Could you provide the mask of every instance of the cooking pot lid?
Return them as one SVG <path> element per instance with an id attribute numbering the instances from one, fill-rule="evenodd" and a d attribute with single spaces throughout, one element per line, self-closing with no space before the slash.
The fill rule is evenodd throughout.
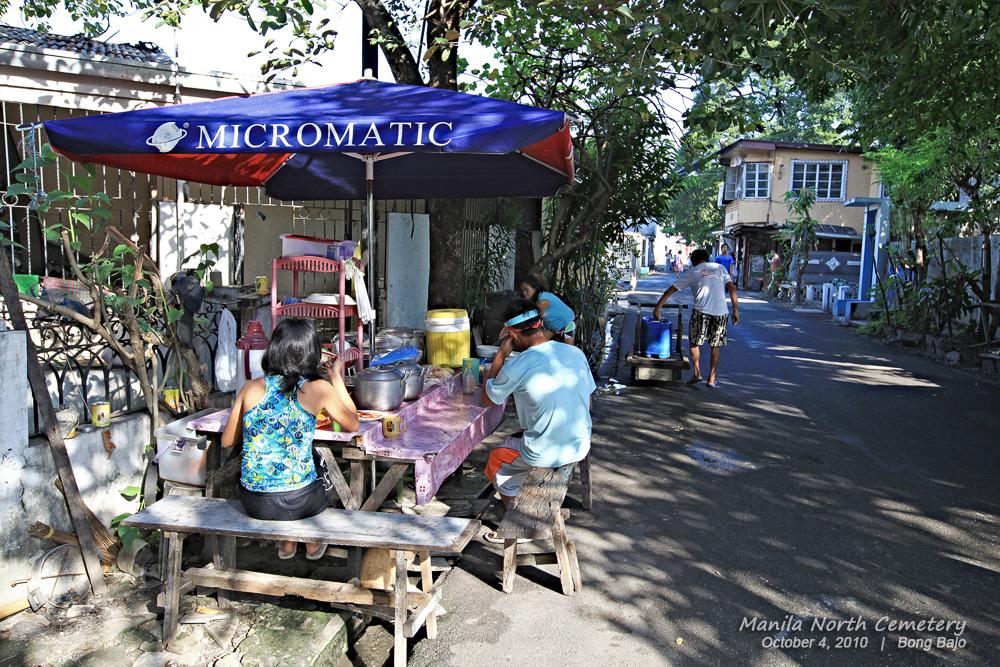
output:
<path id="1" fill-rule="evenodd" d="M 362 371 L 358 376 L 358 379 L 378 381 L 390 381 L 397 382 L 404 377 L 402 372 L 395 368 L 378 366 L 380 367 L 370 367 Z"/>

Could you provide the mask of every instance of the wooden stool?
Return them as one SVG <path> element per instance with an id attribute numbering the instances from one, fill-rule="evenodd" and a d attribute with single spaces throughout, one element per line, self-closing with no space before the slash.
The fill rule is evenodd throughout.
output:
<path id="1" fill-rule="evenodd" d="M 497 530 L 498 535 L 504 538 L 504 564 L 502 578 L 502 588 L 505 593 L 512 592 L 516 568 L 520 565 L 534 565 L 557 564 L 559 568 L 562 592 L 568 596 L 582 589 L 582 581 L 574 542 L 569 540 L 561 510 L 575 464 L 570 464 L 557 468 L 532 468 L 518 494 L 508 508 L 505 516 Z M 517 555 L 517 538 L 545 539 L 550 537 L 553 541 L 554 551 Z"/>

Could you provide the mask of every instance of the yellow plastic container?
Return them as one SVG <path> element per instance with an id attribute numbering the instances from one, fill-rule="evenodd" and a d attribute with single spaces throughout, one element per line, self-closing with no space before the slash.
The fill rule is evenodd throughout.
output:
<path id="1" fill-rule="evenodd" d="M 471 329 L 467 311 L 463 309 L 428 310 L 426 322 L 425 343 L 427 354 L 427 364 L 456 368 L 461 367 L 464 359 L 470 355 L 471 343 Z"/>

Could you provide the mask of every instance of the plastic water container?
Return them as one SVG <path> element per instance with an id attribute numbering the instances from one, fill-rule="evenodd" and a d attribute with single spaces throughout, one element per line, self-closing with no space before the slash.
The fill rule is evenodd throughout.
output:
<path id="1" fill-rule="evenodd" d="M 240 390 L 244 384 L 252 379 L 263 377 L 262 360 L 269 342 L 263 330 L 262 324 L 257 319 L 249 322 L 243 337 L 237 341 L 237 361 L 236 392 Z"/>
<path id="2" fill-rule="evenodd" d="M 648 316 L 643 316 L 640 326 L 639 352 L 640 356 L 664 359 L 671 357 L 672 325 L 669 321 L 658 321 Z"/>
<path id="3" fill-rule="evenodd" d="M 425 343 L 428 363 L 432 365 L 456 368 L 462 367 L 464 358 L 469 357 L 471 348 L 471 328 L 467 311 L 463 309 L 443 309 L 427 311 Z"/>
<path id="4" fill-rule="evenodd" d="M 327 258 L 342 261 L 352 258 L 358 241 L 348 240 L 343 241 L 335 241 L 328 245 L 327 254 Z"/>

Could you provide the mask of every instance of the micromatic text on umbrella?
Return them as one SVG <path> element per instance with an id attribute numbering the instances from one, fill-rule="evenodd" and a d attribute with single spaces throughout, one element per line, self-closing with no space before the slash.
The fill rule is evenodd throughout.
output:
<path id="1" fill-rule="evenodd" d="M 221 149 L 251 149 L 272 148 L 296 150 L 321 148 L 383 148 L 387 147 L 412 148 L 425 146 L 444 147 L 451 143 L 454 123 L 448 121 L 395 121 L 382 124 L 349 122 L 341 124 L 308 122 L 297 126 L 281 123 L 197 125 L 192 129 L 187 122 L 180 129 L 174 122 L 161 125 L 147 141 L 148 145 L 158 147 L 163 153 L 172 150 L 188 133 L 197 136 L 196 148 L 200 150 Z"/>

